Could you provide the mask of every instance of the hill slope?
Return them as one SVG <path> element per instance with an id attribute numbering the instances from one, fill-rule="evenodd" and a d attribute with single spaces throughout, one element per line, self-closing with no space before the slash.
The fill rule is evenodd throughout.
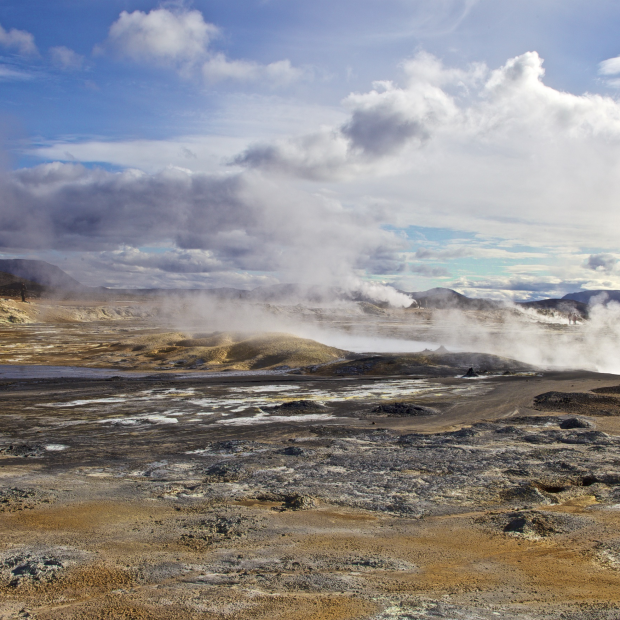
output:
<path id="1" fill-rule="evenodd" d="M 587 318 L 588 314 L 588 308 L 587 304 L 571 299 L 561 298 L 563 299 L 548 299 L 529 302 L 523 302 L 516 304 L 523 308 L 529 308 L 537 310 L 550 310 L 559 312 L 565 315 L 577 314 L 583 318 Z"/>
<path id="2" fill-rule="evenodd" d="M 620 290 L 589 290 L 576 293 L 571 293 L 564 296 L 561 300 L 571 300 L 585 304 L 589 304 L 594 297 L 606 295 L 604 302 L 605 301 L 616 301 L 620 302 Z"/>
<path id="3" fill-rule="evenodd" d="M 180 332 L 173 332 L 138 337 L 95 348 L 90 354 L 89 361 L 98 365 L 138 368 L 199 368 L 205 370 L 263 370 L 286 367 L 292 368 L 324 364 L 342 359 L 348 352 L 307 339 L 284 333 L 262 333 L 216 332 L 191 336 Z"/>
<path id="4" fill-rule="evenodd" d="M 86 287 L 56 266 L 40 260 L 14 259 L 0 259 L 0 271 L 10 274 L 18 278 L 28 280 L 47 288 L 75 291 L 86 289 Z"/>
<path id="5" fill-rule="evenodd" d="M 414 299 L 420 307 L 432 309 L 449 309 L 472 310 L 491 310 L 499 307 L 503 304 L 492 300 L 477 298 L 469 298 L 451 289 L 445 288 L 434 288 L 426 291 L 406 293 Z"/>

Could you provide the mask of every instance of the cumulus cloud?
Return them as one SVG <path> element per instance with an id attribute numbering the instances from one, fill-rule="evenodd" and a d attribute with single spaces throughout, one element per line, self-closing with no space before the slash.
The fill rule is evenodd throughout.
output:
<path id="1" fill-rule="evenodd" d="M 108 38 L 104 46 L 98 46 L 94 49 L 99 53 L 107 49 L 120 56 L 138 62 L 175 68 L 183 74 L 188 76 L 199 66 L 205 80 L 212 82 L 223 80 L 232 80 L 248 82 L 262 82 L 274 86 L 282 86 L 301 78 L 307 72 L 292 66 L 289 60 L 281 60 L 266 65 L 251 61 L 230 59 L 221 53 L 214 52 L 211 48 L 212 41 L 220 35 L 220 29 L 213 24 L 206 22 L 201 12 L 197 10 L 157 8 L 147 13 L 138 10 L 131 12 L 123 11 L 110 28 Z"/>
<path id="2" fill-rule="evenodd" d="M 342 198 L 368 210 L 382 204 L 391 224 L 446 227 L 503 239 L 508 229 L 512 240 L 524 245 L 615 247 L 614 231 L 620 223 L 620 214 L 615 207 L 620 196 L 620 179 L 615 172 L 620 138 L 620 103 L 612 98 L 593 94 L 576 95 L 554 89 L 544 83 L 543 61 L 536 52 L 526 52 L 492 71 L 479 64 L 463 69 L 449 68 L 428 54 L 420 54 L 404 65 L 402 84 L 380 83 L 367 93 L 350 95 L 343 103 L 349 110 L 349 121 L 305 135 L 252 146 L 234 160 L 237 165 L 292 177 L 336 183 Z"/>
<path id="3" fill-rule="evenodd" d="M 327 179 L 361 172 L 366 165 L 375 163 L 381 158 L 397 155 L 408 144 L 422 145 L 431 138 L 435 129 L 452 122 L 458 110 L 452 98 L 437 85 L 444 79 L 441 63 L 427 54 L 422 54 L 404 66 L 411 86 L 402 89 L 389 81 L 377 81 L 369 93 L 352 93 L 342 103 L 350 112 L 350 119 L 339 127 L 273 144 L 258 145 L 250 148 L 233 162 L 242 166 L 276 169 L 308 178 Z"/>
<path id="4" fill-rule="evenodd" d="M 605 253 L 590 255 L 584 265 L 588 269 L 595 271 L 601 271 L 607 273 L 611 273 L 615 267 L 618 261 L 613 255 Z"/>
<path id="5" fill-rule="evenodd" d="M 404 147 L 409 147 L 409 152 L 422 149 L 429 140 L 450 141 L 462 146 L 464 140 L 482 147 L 501 145 L 519 151 L 524 136 L 531 145 L 537 141 L 532 134 L 537 131 L 540 138 L 546 140 L 561 132 L 567 137 L 575 139 L 597 138 L 604 140 L 620 138 L 620 105 L 615 100 L 595 95 L 576 96 L 544 86 L 542 60 L 535 51 L 509 60 L 502 68 L 489 72 L 481 64 L 473 65 L 467 71 L 445 68 L 439 60 L 424 52 L 405 64 L 406 85 L 399 86 L 391 82 L 377 82 L 369 93 L 349 95 L 342 104 L 350 110 L 350 120 L 340 127 L 287 141 L 253 147 L 236 160 L 237 165 L 277 168 L 303 176 L 331 178 L 353 171 L 360 173 L 360 164 L 369 163 L 374 171 L 390 174 L 405 163 L 398 160 Z M 390 159 L 388 167 L 376 167 L 381 159 Z M 505 145 L 506 138 L 515 138 L 515 143 Z"/>
<path id="6" fill-rule="evenodd" d="M 166 65 L 178 65 L 195 62 L 206 56 L 209 42 L 220 33 L 215 25 L 205 22 L 201 12 L 196 10 L 171 11 L 165 8 L 158 8 L 147 13 L 137 10 L 131 13 L 124 10 L 110 28 L 107 42 L 107 46 L 118 54 L 138 62 L 150 62 Z"/>
<path id="7" fill-rule="evenodd" d="M 34 36 L 30 33 L 26 31 L 14 29 L 7 31 L 0 24 L 0 45 L 7 48 L 16 50 L 20 55 L 36 55 L 38 51 L 34 41 Z"/>
<path id="8" fill-rule="evenodd" d="M 78 70 L 84 67 L 85 57 L 77 53 L 73 50 L 64 46 L 51 47 L 49 51 L 51 57 L 52 63 L 59 68 L 63 70 Z"/>
<path id="9" fill-rule="evenodd" d="M 348 140 L 351 150 L 358 151 L 372 158 L 395 153 L 405 144 L 414 140 L 422 143 L 430 138 L 434 126 L 448 121 L 455 114 L 455 107 L 442 90 L 428 83 L 414 89 L 399 89 L 389 82 L 375 84 L 375 89 L 369 93 L 351 95 L 343 102 L 352 109 L 351 120 L 341 128 L 342 135 Z"/>

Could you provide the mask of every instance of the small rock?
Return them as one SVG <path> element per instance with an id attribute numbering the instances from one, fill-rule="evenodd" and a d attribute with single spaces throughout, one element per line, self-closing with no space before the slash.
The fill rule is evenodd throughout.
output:
<path id="1" fill-rule="evenodd" d="M 384 413 L 399 416 L 426 416 L 437 415 L 439 412 L 435 409 L 405 402 L 394 402 L 392 403 L 380 404 L 371 411 L 374 413 Z"/>
<path id="2" fill-rule="evenodd" d="M 563 420 L 560 424 L 560 428 L 563 429 L 588 428 L 594 428 L 594 424 L 586 419 L 577 417 L 572 417 Z"/>
<path id="3" fill-rule="evenodd" d="M 461 377 L 464 378 L 472 378 L 479 377 L 480 375 L 474 371 L 473 367 L 470 367 L 466 373 Z"/>
<path id="4" fill-rule="evenodd" d="M 302 448 L 295 446 L 289 446 L 291 447 L 287 447 L 281 451 L 281 454 L 289 456 L 302 456 L 306 454 L 306 453 Z"/>

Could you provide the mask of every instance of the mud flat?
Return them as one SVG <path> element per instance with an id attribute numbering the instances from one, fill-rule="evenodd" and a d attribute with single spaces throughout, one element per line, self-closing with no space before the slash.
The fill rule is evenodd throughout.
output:
<path id="1" fill-rule="evenodd" d="M 21 379 L 0 381 L 0 618 L 290 618 L 317 619 L 506 618 L 617 618 L 620 611 L 620 417 L 597 411 L 554 409 L 543 393 L 611 395 L 620 378 L 583 372 L 496 376 L 465 380 L 454 377 L 270 375 L 181 378 L 163 374 L 140 377 Z"/>

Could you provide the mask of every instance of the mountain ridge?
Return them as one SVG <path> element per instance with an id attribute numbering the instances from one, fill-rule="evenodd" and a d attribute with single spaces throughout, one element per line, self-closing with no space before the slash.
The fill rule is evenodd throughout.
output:
<path id="1" fill-rule="evenodd" d="M 283 283 L 261 286 L 251 289 L 238 289 L 231 287 L 196 289 L 168 289 L 148 288 L 140 289 L 93 287 L 84 285 L 57 266 L 40 260 L 30 259 L 0 259 L 0 288 L 18 286 L 23 282 L 30 291 L 40 293 L 50 293 L 54 292 L 88 294 L 96 297 L 114 295 L 141 295 L 208 294 L 222 299 L 255 301 L 264 303 L 301 302 L 319 303 L 333 301 L 367 302 L 381 307 L 388 306 L 388 302 L 374 298 L 361 290 L 351 291 L 333 286 L 311 285 L 307 286 L 294 283 Z M 475 310 L 486 311 L 494 310 L 507 306 L 506 302 L 483 298 L 469 297 L 449 288 L 435 287 L 427 290 L 410 292 L 394 289 L 410 298 L 412 308 Z M 566 314 L 577 313 L 587 317 L 588 306 L 593 298 L 604 295 L 603 304 L 607 301 L 620 301 L 620 290 L 592 290 L 566 294 L 560 299 L 551 298 L 525 302 L 516 302 L 517 306 L 539 310 L 556 310 Z"/>

